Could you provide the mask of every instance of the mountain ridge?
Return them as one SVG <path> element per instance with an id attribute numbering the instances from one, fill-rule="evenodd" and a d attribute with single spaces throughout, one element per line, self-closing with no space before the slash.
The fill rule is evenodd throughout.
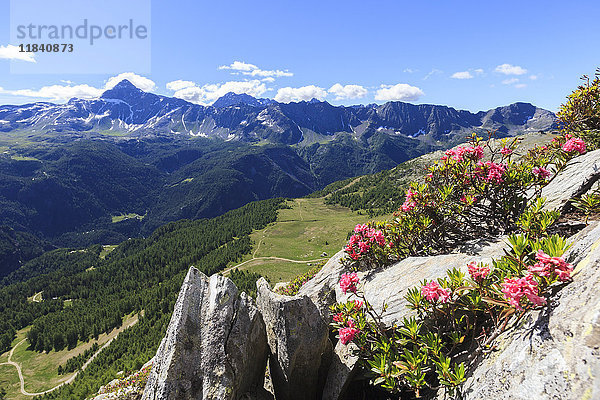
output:
<path id="1" fill-rule="evenodd" d="M 467 131 L 497 130 L 503 134 L 514 135 L 554 128 L 556 118 L 553 113 L 530 104 L 519 102 L 476 113 L 451 107 L 428 104 L 414 104 L 396 101 L 377 105 L 335 106 L 325 101 L 281 103 L 268 99 L 258 99 L 246 94 L 227 93 L 210 106 L 203 106 L 180 99 L 142 91 L 127 80 L 123 80 L 96 99 L 71 99 L 67 104 L 33 103 L 20 106 L 0 106 L 0 131 L 9 133 L 24 130 L 39 135 L 53 133 L 95 133 L 102 137 L 112 136 L 134 138 L 152 137 L 197 136 L 235 140 L 253 143 L 263 141 L 289 145 L 310 143 L 308 137 L 317 136 L 317 140 L 331 140 L 340 134 L 347 133 L 359 137 L 369 135 L 378 130 L 387 134 L 417 138 L 428 143 L 445 142 L 458 142 Z"/>

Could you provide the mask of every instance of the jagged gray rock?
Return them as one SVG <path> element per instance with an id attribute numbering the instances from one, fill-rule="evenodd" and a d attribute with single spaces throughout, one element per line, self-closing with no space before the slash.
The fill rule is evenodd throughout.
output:
<path id="1" fill-rule="evenodd" d="M 545 207 L 548 209 L 557 209 L 563 212 L 568 208 L 568 203 L 572 198 L 585 193 L 591 188 L 594 183 L 600 179 L 600 150 L 596 150 L 574 158 L 569 162 L 563 171 L 562 171 L 546 186 L 542 190 L 541 196 L 546 198 L 546 203 Z"/>
<path id="2" fill-rule="evenodd" d="M 425 279 L 429 280 L 443 277 L 448 269 L 455 267 L 465 270 L 468 262 L 489 262 L 494 258 L 502 255 L 505 243 L 502 238 L 494 241 L 466 245 L 461 248 L 462 253 L 425 257 L 410 257 L 386 268 L 358 273 L 361 283 L 360 289 L 364 292 L 366 298 L 377 310 L 381 310 L 385 301 L 387 307 L 386 312 L 382 314 L 382 321 L 389 326 L 402 320 L 410 311 L 406 306 L 404 297 L 409 288 L 417 286 Z M 341 275 L 347 271 L 341 261 L 345 254 L 344 251 L 340 251 L 329 260 L 319 273 L 299 290 L 298 296 L 307 296 L 317 305 L 326 321 L 330 321 L 329 306 L 336 302 L 344 302 L 351 299 L 351 295 L 342 293 L 338 283 Z M 323 398 L 340 399 L 348 383 L 353 377 L 357 360 L 346 347 L 338 343 L 335 348 L 331 366 L 328 372 Z"/>
<path id="3" fill-rule="evenodd" d="M 600 399 L 600 292 L 598 288 L 600 284 L 600 224 L 594 223 L 573 238 L 574 245 L 565 255 L 566 259 L 576 266 L 573 281 L 550 298 L 549 307 L 535 312 L 528 313 L 519 326 L 504 333 L 496 341 L 497 350 L 481 360 L 463 386 L 459 398 L 463 400 L 492 399 L 524 400 L 529 399 Z"/>
<path id="4" fill-rule="evenodd" d="M 366 298 L 376 310 L 381 310 L 385 302 L 387 309 L 382 315 L 382 322 L 389 326 L 399 322 L 410 313 L 404 298 L 410 288 L 419 286 L 424 279 L 431 280 L 444 277 L 447 271 L 455 267 L 467 272 L 467 264 L 471 262 L 491 262 L 491 259 L 503 255 L 503 250 L 506 246 L 504 239 L 498 239 L 481 248 L 474 254 L 455 253 L 451 254 L 425 257 L 409 257 L 382 270 L 362 272 L 359 275 Z M 343 302 L 350 298 L 349 294 L 344 295 L 336 284 L 336 293 L 338 301 Z"/>
<path id="5" fill-rule="evenodd" d="M 265 366 L 268 353 L 265 326 L 261 316 L 252 300 L 243 293 L 239 297 L 237 289 L 231 280 L 215 274 L 209 278 L 192 266 L 188 272 L 179 294 L 167 332 L 157 352 L 154 365 L 143 395 L 143 400 L 222 399 L 239 399 L 247 392 L 262 387 Z"/>
<path id="6" fill-rule="evenodd" d="M 323 392 L 322 400 L 338 400 L 345 392 L 350 381 L 350 377 L 352 377 L 357 369 L 358 356 L 357 354 L 358 348 L 352 343 L 345 345 L 339 342 L 335 346 L 331 363 Z"/>
<path id="7" fill-rule="evenodd" d="M 331 356 L 332 346 L 328 337 L 329 331 L 328 324 L 323 318 L 315 304 L 306 296 L 283 296 L 271 291 L 266 280 L 262 277 L 257 283 L 257 305 L 262 314 L 266 327 L 268 342 L 271 352 L 269 364 L 276 399 L 295 400 L 313 400 L 320 399 Z"/>

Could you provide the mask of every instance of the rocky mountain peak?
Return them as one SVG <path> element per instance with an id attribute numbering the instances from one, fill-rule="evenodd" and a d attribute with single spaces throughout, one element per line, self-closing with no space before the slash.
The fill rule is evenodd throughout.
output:
<path id="1" fill-rule="evenodd" d="M 141 97 L 147 93 L 138 88 L 134 85 L 128 80 L 124 79 L 116 85 L 111 89 L 107 90 L 102 94 L 101 98 L 106 99 L 114 99 L 123 100 L 130 99 L 133 97 Z"/>

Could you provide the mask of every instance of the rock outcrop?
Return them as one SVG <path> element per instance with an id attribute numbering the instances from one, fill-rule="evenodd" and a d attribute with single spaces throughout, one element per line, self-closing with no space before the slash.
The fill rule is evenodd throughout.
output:
<path id="1" fill-rule="evenodd" d="M 549 299 L 549 307 L 527 314 L 519 326 L 507 331 L 496 340 L 496 351 L 483 358 L 476 367 L 461 389 L 462 394 L 459 398 L 463 400 L 490 399 L 524 400 L 531 399 L 600 399 L 600 290 L 600 223 L 594 223 L 571 239 L 574 244 L 564 257 L 576 267 L 572 281 Z"/>
<path id="2" fill-rule="evenodd" d="M 569 200 L 585 193 L 600 179 L 600 149 L 577 157 L 569 162 L 567 166 L 546 186 L 542 190 L 541 196 L 546 198 L 546 209 L 557 209 L 562 212 L 567 211 Z"/>
<path id="3" fill-rule="evenodd" d="M 280 295 L 271 291 L 266 280 L 262 277 L 257 283 L 257 304 L 263 316 L 266 327 L 268 342 L 271 352 L 269 363 L 274 392 L 277 399 L 296 400 L 307 400 L 320 399 L 327 369 L 330 362 L 332 344 L 329 339 L 329 324 L 324 320 L 315 304 L 306 296 L 298 295 L 293 297 Z"/>
<path id="4" fill-rule="evenodd" d="M 239 295 L 231 280 L 218 276 L 208 278 L 194 268 L 190 269 L 179 296 L 170 325 L 156 356 L 155 366 L 144 393 L 144 399 L 259 399 L 263 385 L 267 356 L 274 395 L 279 400 L 341 400 L 357 369 L 357 358 L 352 347 L 337 343 L 334 347 L 329 329 L 331 303 L 347 301 L 349 295 L 342 293 L 337 282 L 345 270 L 342 251 L 332 257 L 319 273 L 299 290 L 297 296 L 284 296 L 273 292 L 264 278 L 258 281 L 257 306 L 245 294 Z M 600 248 L 600 222 L 594 222 L 569 240 L 573 244 L 564 257 L 575 266 L 572 282 L 556 289 L 545 308 L 528 313 L 514 326 L 497 338 L 494 351 L 481 357 L 471 368 L 457 398 L 441 392 L 438 399 L 600 399 Z M 397 323 L 409 314 L 404 298 L 409 288 L 419 286 L 422 281 L 443 277 L 447 270 L 456 267 L 464 270 L 469 262 L 488 262 L 503 255 L 506 244 L 503 238 L 469 244 L 450 254 L 427 257 L 410 257 L 386 268 L 360 272 L 361 289 L 376 310 L 388 305 L 382 319 L 387 326 Z M 586 192 L 600 179 L 600 150 L 575 158 L 543 191 L 542 196 L 547 197 L 547 208 L 568 209 L 569 200 Z"/>
<path id="5" fill-rule="evenodd" d="M 502 256 L 505 245 L 504 240 L 500 239 L 489 243 L 466 246 L 462 249 L 463 253 L 425 257 L 410 257 L 383 269 L 359 272 L 361 287 L 367 299 L 377 310 L 381 310 L 384 303 L 388 306 L 381 320 L 389 326 L 400 322 L 409 312 L 404 297 L 409 289 L 418 285 L 425 279 L 431 280 L 445 276 L 446 271 L 455 267 L 466 270 L 466 265 L 470 262 L 490 262 L 492 258 Z M 339 286 L 339 278 L 346 270 L 341 262 L 345 252 L 341 251 L 332 258 L 315 277 L 301 288 L 298 295 L 310 298 L 319 308 L 325 320 L 330 322 L 329 307 L 333 303 L 347 301 L 351 296 L 342 292 Z M 327 376 L 323 398 L 338 400 L 342 396 L 356 369 L 357 358 L 352 356 L 347 347 L 337 343 L 332 358 L 332 363 Z"/>
<path id="6" fill-rule="evenodd" d="M 264 372 L 268 353 L 265 327 L 261 315 L 251 299 L 243 293 L 239 295 L 236 287 L 229 279 L 218 275 L 208 277 L 192 266 L 187 274 L 178 298 L 166 335 L 157 352 L 154 365 L 143 395 L 144 400 L 238 399 L 250 392 L 261 390 L 264 380 Z"/>

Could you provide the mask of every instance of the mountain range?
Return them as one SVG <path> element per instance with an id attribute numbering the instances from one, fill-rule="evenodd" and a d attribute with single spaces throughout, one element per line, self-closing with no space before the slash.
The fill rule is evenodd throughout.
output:
<path id="1" fill-rule="evenodd" d="M 215 217 L 252 201 L 278 197 L 297 197 L 306 195 L 335 181 L 389 169 L 403 162 L 428 152 L 453 146 L 475 131 L 495 130 L 500 137 L 555 128 L 554 113 L 526 103 L 519 103 L 475 113 L 444 106 L 390 102 L 380 105 L 335 106 L 317 100 L 287 104 L 230 92 L 207 107 L 181 100 L 144 92 L 125 79 L 95 100 L 72 99 L 66 104 L 41 103 L 0 106 L 0 229 L 12 233 L 0 237 L 0 248 L 5 249 L 7 263 L 18 260 L 12 267 L 4 265 L 5 274 L 43 247 L 118 243 L 130 237 L 147 236 L 155 229 L 171 221 Z M 20 250 L 18 243 L 31 243 L 31 251 Z"/>
<path id="2" fill-rule="evenodd" d="M 430 144 L 455 142 L 471 131 L 496 130 L 502 134 L 511 135 L 547 129 L 553 126 L 555 117 L 553 113 L 526 103 L 516 103 L 486 111 L 474 113 L 445 106 L 423 104 L 417 105 L 400 102 L 388 102 L 382 105 L 334 106 L 326 102 L 316 101 L 281 104 L 271 99 L 257 99 L 245 94 L 228 93 L 207 107 L 185 101 L 142 91 L 124 79 L 111 89 L 104 92 L 100 98 L 90 100 L 74 99 L 65 104 L 37 103 L 18 106 L 0 106 L 0 131 L 8 133 L 25 130 L 35 134 L 72 133 L 73 137 L 114 136 L 139 138 L 150 137 L 199 136 L 255 143 L 262 141 L 290 145 L 305 145 L 330 140 L 343 133 L 359 138 L 372 136 L 376 132 L 415 138 Z"/>

